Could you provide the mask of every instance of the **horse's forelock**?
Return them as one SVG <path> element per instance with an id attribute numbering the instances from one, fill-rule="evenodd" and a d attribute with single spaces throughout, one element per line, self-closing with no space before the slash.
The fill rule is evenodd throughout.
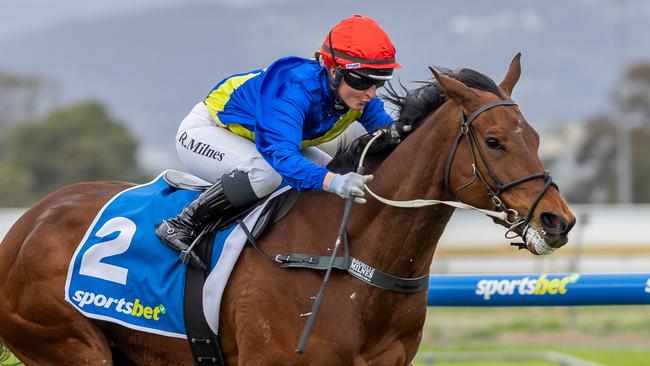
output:
<path id="1" fill-rule="evenodd" d="M 457 72 L 456 76 L 450 75 L 451 76 L 462 83 L 471 88 L 477 89 L 485 91 L 490 92 L 496 95 L 501 99 L 505 99 L 505 98 L 501 91 L 493 80 L 487 76 L 481 73 L 471 69 L 467 68 L 463 68 Z"/>

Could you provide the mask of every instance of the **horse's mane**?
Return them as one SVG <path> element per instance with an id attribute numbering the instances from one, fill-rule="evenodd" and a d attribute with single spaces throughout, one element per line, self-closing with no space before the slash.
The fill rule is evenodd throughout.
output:
<path id="1" fill-rule="evenodd" d="M 439 108 L 447 99 L 441 90 L 437 81 L 433 78 L 429 80 L 416 82 L 424 85 L 409 91 L 403 84 L 399 83 L 399 92 L 390 82 L 386 87 L 386 94 L 381 95 L 381 98 L 390 103 L 397 114 L 397 122 L 411 126 L 413 130 L 417 129 L 428 116 Z M 358 138 L 345 149 L 340 149 L 332 160 L 327 166 L 329 170 L 339 173 L 353 171 L 358 164 L 362 151 L 373 135 L 367 134 Z M 472 88 L 493 93 L 503 99 L 503 95 L 493 80 L 485 75 L 474 70 L 466 68 L 455 70 L 437 67 L 436 71 L 459 81 Z M 367 157 L 370 161 L 370 166 L 377 165 L 372 163 L 381 161 L 390 154 L 396 146 L 380 139 L 375 142 L 367 153 Z"/>

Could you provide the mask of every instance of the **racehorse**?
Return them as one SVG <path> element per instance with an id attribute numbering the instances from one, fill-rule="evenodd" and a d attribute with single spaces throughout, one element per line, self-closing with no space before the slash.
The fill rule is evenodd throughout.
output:
<path id="1" fill-rule="evenodd" d="M 486 76 L 470 69 L 433 71 L 435 80 L 400 97 L 392 95 L 400 110 L 399 120 L 412 125 L 415 130 L 386 156 L 374 156 L 371 171 L 375 179 L 368 185 L 376 194 L 395 200 L 431 198 L 461 201 L 480 208 L 502 210 L 521 219 L 513 226 L 514 220 L 494 219 L 523 237 L 525 247 L 534 254 L 545 254 L 565 244 L 575 219 L 538 157 L 539 137 L 509 97 L 520 75 L 520 58 L 517 54 L 499 86 Z M 318 318 L 303 355 L 293 352 L 323 275 L 310 269 L 284 269 L 250 249 L 243 250 L 225 291 L 220 311 L 219 338 L 228 365 L 410 365 L 420 343 L 426 311 L 426 291 L 404 294 L 373 287 L 344 272 L 333 272 Z M 39 201 L 14 224 L 0 246 L 0 340 L 27 365 L 190 365 L 194 363 L 186 340 L 140 332 L 112 323 L 88 319 L 64 301 L 64 287 L 70 259 L 91 221 L 111 197 L 134 184 L 118 182 L 80 183 L 62 188 Z M 419 208 L 389 207 L 369 197 L 367 205 L 354 205 L 347 228 L 351 255 L 387 273 L 404 278 L 428 275 L 436 245 L 455 208 L 441 205 Z M 328 193 L 312 192 L 302 194 L 289 214 L 265 233 L 257 242 L 267 253 L 308 252 L 329 257 L 339 224 L 344 201 Z M 353 149 L 334 159 L 332 169 L 354 169 L 344 161 L 357 151 Z"/>

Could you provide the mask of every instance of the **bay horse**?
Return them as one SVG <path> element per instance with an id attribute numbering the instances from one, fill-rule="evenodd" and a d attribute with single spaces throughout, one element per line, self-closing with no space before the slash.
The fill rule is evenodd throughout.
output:
<path id="1" fill-rule="evenodd" d="M 539 137 L 509 97 L 521 73 L 518 53 L 499 86 L 486 76 L 470 69 L 434 71 L 435 80 L 394 100 L 400 108 L 399 120 L 411 124 L 415 130 L 388 155 L 375 158 L 370 187 L 376 194 L 396 200 L 427 198 L 458 200 L 480 208 L 509 210 L 527 221 L 511 229 L 524 237 L 527 249 L 535 254 L 545 254 L 565 244 L 575 218 L 538 157 Z M 229 365 L 410 365 L 419 345 L 426 313 L 426 291 L 404 294 L 372 287 L 343 272 L 332 273 L 322 307 L 303 355 L 293 352 L 323 275 L 310 269 L 283 269 L 251 249 L 243 250 L 225 291 L 220 312 L 219 339 Z M 0 340 L 27 365 L 190 365 L 194 363 L 186 340 L 135 331 L 113 323 L 88 319 L 64 301 L 64 287 L 70 259 L 95 215 L 111 197 L 134 184 L 119 182 L 104 182 L 69 185 L 47 196 L 26 212 L 11 228 L 0 247 Z M 380 270 L 402 278 L 428 275 L 436 245 L 455 208 L 440 205 L 414 209 L 389 207 L 369 197 L 367 205 L 354 205 L 348 226 L 351 255 Z M 301 195 L 289 215 L 269 229 L 257 242 L 268 253 L 305 252 L 329 256 L 340 223 L 343 201 L 329 193 L 311 192 Z M 331 162 L 332 169 L 354 169 L 343 159 L 351 150 Z M 510 228 L 510 224 L 497 218 L 496 222 Z"/>

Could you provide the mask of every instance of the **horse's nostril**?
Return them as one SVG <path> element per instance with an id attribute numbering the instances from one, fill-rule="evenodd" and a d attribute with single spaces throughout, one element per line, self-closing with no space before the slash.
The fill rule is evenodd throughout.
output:
<path id="1" fill-rule="evenodd" d="M 574 216 L 571 221 L 569 223 L 566 231 L 568 232 L 572 230 L 572 229 L 576 223 L 576 219 Z"/>
<path id="2" fill-rule="evenodd" d="M 548 212 L 541 213 L 541 219 L 543 226 L 554 234 L 560 234 L 565 232 L 568 226 L 566 220 L 559 216 Z"/>

